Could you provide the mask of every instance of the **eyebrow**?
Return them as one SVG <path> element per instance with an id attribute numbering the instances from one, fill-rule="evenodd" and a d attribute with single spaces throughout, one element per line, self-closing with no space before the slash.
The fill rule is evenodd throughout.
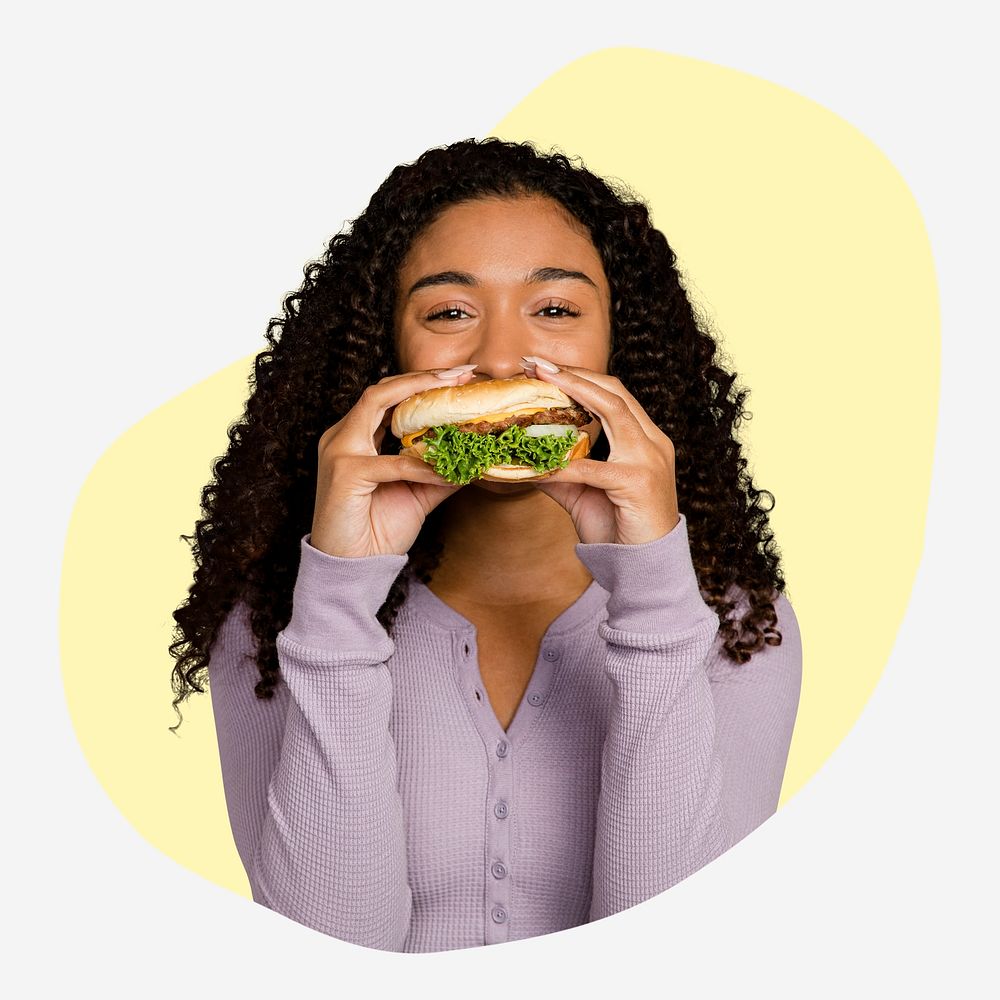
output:
<path id="1" fill-rule="evenodd" d="M 449 270 L 427 275 L 417 280 L 408 291 L 407 298 L 411 297 L 418 290 L 425 287 L 448 284 L 454 284 L 472 287 L 480 287 L 474 275 L 466 272 Z M 536 284 L 551 281 L 565 280 L 582 281 L 597 289 L 596 283 L 584 272 L 556 267 L 540 267 L 530 272 L 524 280 L 524 284 Z"/>

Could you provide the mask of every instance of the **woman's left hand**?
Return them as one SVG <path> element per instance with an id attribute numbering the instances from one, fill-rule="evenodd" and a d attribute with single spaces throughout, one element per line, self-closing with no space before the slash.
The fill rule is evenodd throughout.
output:
<path id="1" fill-rule="evenodd" d="M 573 366 L 563 366 L 554 374 L 540 366 L 525 365 L 526 375 L 557 386 L 598 418 L 611 446 L 607 462 L 584 458 L 571 460 L 567 467 L 531 483 L 562 506 L 571 516 L 581 543 L 639 544 L 660 538 L 679 524 L 674 445 L 616 377 Z"/>

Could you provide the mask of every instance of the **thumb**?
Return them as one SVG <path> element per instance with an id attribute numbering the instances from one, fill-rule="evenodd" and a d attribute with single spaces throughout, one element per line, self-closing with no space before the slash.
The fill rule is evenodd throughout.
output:
<path id="1" fill-rule="evenodd" d="M 579 486 L 574 484 L 554 483 L 544 480 L 532 481 L 535 488 L 548 496 L 554 501 L 568 511 L 570 502 L 579 491 Z"/>
<path id="2" fill-rule="evenodd" d="M 416 494 L 425 511 L 425 516 L 463 487 L 458 485 L 436 485 L 421 483 L 423 484 L 411 484 L 411 487 Z"/>

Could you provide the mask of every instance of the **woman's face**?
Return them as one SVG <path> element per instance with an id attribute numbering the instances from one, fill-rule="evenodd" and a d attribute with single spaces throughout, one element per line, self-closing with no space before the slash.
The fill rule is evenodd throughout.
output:
<path id="1" fill-rule="evenodd" d="M 606 373 L 610 354 L 610 289 L 599 255 L 584 227 L 556 202 L 542 195 L 511 198 L 484 198 L 451 206 L 415 240 L 401 267 L 394 313 L 394 334 L 399 371 L 407 372 L 477 363 L 476 379 L 506 378 L 522 373 L 521 355 L 536 355 L 556 362 Z M 477 486 L 499 493 L 516 484 L 496 484 L 473 480 Z M 585 426 L 593 444 L 601 431 L 597 420 Z M 571 278 L 556 272 L 579 272 Z"/>

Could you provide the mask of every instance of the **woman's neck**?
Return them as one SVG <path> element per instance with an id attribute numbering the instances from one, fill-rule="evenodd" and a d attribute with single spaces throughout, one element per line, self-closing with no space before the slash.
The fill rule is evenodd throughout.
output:
<path id="1" fill-rule="evenodd" d="M 551 498 L 527 484 L 485 484 L 475 486 L 470 484 L 445 501 L 440 508 L 441 537 L 443 551 L 438 568 L 433 571 L 432 588 L 436 594 L 454 596 L 469 604 L 489 606 L 532 603 L 541 599 L 579 594 L 593 579 L 573 550 L 579 539 L 570 515 Z"/>

